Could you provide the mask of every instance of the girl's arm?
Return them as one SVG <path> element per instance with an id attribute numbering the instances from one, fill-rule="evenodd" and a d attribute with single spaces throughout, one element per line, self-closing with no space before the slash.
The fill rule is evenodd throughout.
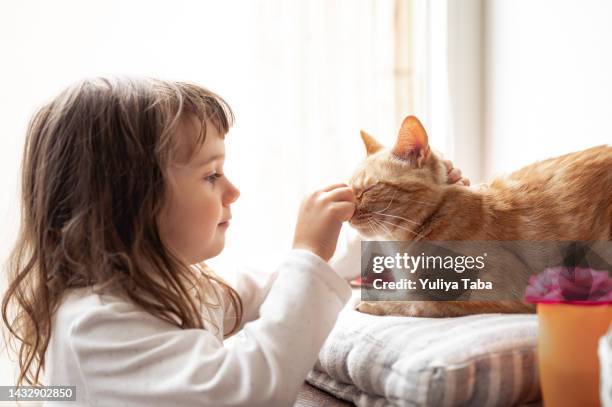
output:
<path id="1" fill-rule="evenodd" d="M 307 250 L 292 250 L 278 270 L 278 275 L 260 309 L 260 318 L 246 325 L 226 346 L 210 331 L 198 329 L 181 330 L 147 313 L 130 303 L 119 299 L 99 301 L 75 303 L 61 314 L 60 321 L 71 312 L 76 316 L 69 327 L 56 326 L 68 331 L 68 346 L 74 355 L 63 354 L 61 362 L 72 375 L 78 375 L 85 385 L 77 389 L 78 398 L 93 405 L 124 405 L 139 406 L 162 405 L 185 406 L 205 405 L 226 406 L 268 406 L 291 405 L 296 398 L 303 380 L 315 363 L 319 350 L 334 324 L 338 313 L 350 297 L 350 287 L 322 258 Z M 60 373 L 52 371 L 49 384 L 68 384 Z"/>
<path id="2" fill-rule="evenodd" d="M 254 320 L 259 317 L 259 309 L 266 298 L 278 274 L 278 270 L 273 272 L 254 268 L 246 267 L 238 270 L 233 286 L 240 295 L 243 305 L 243 313 L 241 325 Z M 349 227 L 344 227 L 340 235 L 336 252 L 329 262 L 334 271 L 346 280 L 350 280 L 360 275 L 360 247 L 362 238 L 355 230 Z M 227 333 L 234 325 L 235 314 L 227 299 L 225 305 L 224 326 Z"/>
<path id="3" fill-rule="evenodd" d="M 349 220 L 354 213 L 355 205 L 355 199 L 352 189 L 345 184 L 334 184 L 313 193 L 305 197 L 302 202 L 295 231 L 294 242 L 294 248 L 307 250 L 315 254 L 326 262 L 330 260 L 336 249 L 338 238 L 343 222 Z M 257 318 L 260 305 L 265 298 L 270 287 L 277 275 L 252 271 L 254 272 L 238 275 L 238 282 L 234 286 L 243 299 L 244 307 L 243 323 Z M 230 330 L 234 323 L 233 316 L 228 313 L 225 317 L 225 328 Z"/>
<path id="4" fill-rule="evenodd" d="M 266 298 L 274 281 L 278 275 L 277 271 L 273 272 L 249 267 L 245 267 L 238 270 L 233 286 L 240 295 L 243 305 L 243 312 L 242 325 L 259 317 L 259 307 Z M 350 280 L 360 275 L 360 250 L 362 238 L 353 228 L 343 226 L 338 242 L 337 250 L 328 263 L 343 279 Z M 225 307 L 225 314 L 224 326 L 227 332 L 234 326 L 235 313 L 227 301 Z"/>
<path id="5" fill-rule="evenodd" d="M 243 306 L 243 313 L 241 322 L 241 326 L 248 322 L 252 321 L 259 317 L 259 309 L 266 298 L 278 274 L 278 270 L 273 272 L 252 268 L 240 268 L 236 274 L 235 282 L 233 286 L 240 296 Z M 235 314 L 227 299 L 225 305 L 224 326 L 227 333 L 234 325 Z"/>
<path id="6" fill-rule="evenodd" d="M 338 242 L 338 247 L 333 257 L 331 258 L 329 263 L 339 275 L 347 280 L 351 280 L 360 276 L 361 254 L 361 243 L 363 239 L 355 229 L 345 226 L 342 230 Z"/>
<path id="7" fill-rule="evenodd" d="M 278 270 L 273 272 L 251 267 L 243 267 L 238 269 L 232 285 L 239 295 L 242 301 L 243 311 L 241 326 L 259 317 L 259 309 L 266 298 L 278 274 Z M 329 263 L 336 273 L 346 280 L 350 280 L 360 275 L 361 250 L 361 236 L 352 228 L 344 227 L 338 241 L 338 248 Z M 225 303 L 224 327 L 226 332 L 233 328 L 235 314 L 227 299 Z"/>
<path id="8" fill-rule="evenodd" d="M 279 406 L 293 403 L 306 376 L 315 363 L 319 351 L 332 328 L 339 312 L 351 296 L 350 286 L 326 263 L 334 253 L 342 222 L 348 220 L 354 213 L 354 194 L 345 184 L 336 184 L 314 193 L 305 198 L 300 209 L 294 240 L 294 248 L 282 264 L 266 298 L 259 309 L 259 318 L 249 323 L 225 346 L 221 339 L 210 331 L 202 329 L 181 329 L 149 314 L 127 301 L 101 301 L 99 296 L 88 295 L 84 304 L 73 303 L 60 313 L 54 332 L 60 335 L 55 337 L 51 348 L 49 365 L 58 369 L 51 371 L 46 384 L 69 384 L 78 379 L 82 383 L 76 397 L 84 404 L 148 406 L 152 405 Z"/>

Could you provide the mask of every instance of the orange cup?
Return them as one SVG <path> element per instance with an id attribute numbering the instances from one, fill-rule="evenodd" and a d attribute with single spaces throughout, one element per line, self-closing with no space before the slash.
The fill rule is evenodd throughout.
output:
<path id="1" fill-rule="evenodd" d="M 597 352 L 598 340 L 605 335 L 612 321 L 612 304 L 594 305 L 552 304 L 538 303 L 537 308 L 539 325 L 538 340 L 538 362 L 544 405 L 549 407 L 600 406 L 599 393 L 599 364 Z"/>

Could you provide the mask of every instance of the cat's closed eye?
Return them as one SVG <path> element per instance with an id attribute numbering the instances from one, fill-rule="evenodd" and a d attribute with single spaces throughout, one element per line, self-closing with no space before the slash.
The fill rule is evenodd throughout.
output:
<path id="1" fill-rule="evenodd" d="M 361 199 L 364 194 L 375 187 L 378 183 L 375 183 L 363 189 L 356 188 L 355 191 L 355 195 L 358 200 Z"/>

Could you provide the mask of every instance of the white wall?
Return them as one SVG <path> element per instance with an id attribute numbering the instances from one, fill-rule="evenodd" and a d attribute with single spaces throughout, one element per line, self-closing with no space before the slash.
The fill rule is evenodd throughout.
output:
<path id="1" fill-rule="evenodd" d="M 486 79 L 485 86 L 485 177 L 515 169 L 534 161 L 593 146 L 612 142 L 612 1 L 602 0 L 487 0 L 485 6 Z"/>

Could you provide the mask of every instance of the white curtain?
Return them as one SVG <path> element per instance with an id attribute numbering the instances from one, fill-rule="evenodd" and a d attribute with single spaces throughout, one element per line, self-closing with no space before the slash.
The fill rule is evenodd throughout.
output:
<path id="1" fill-rule="evenodd" d="M 227 138 L 229 153 L 228 172 L 242 191 L 242 196 L 235 206 L 235 223 L 231 226 L 226 252 L 211 264 L 221 270 L 232 268 L 235 263 L 249 262 L 271 267 L 282 251 L 289 249 L 300 198 L 306 192 L 330 183 L 346 181 L 364 153 L 358 130 L 363 128 L 380 137 L 382 141 L 391 142 L 396 131 L 395 102 L 395 51 L 394 22 L 395 2 L 375 0 L 313 1 L 267 1 L 257 2 L 252 21 L 252 49 L 244 62 L 249 68 L 241 79 L 250 85 L 247 102 L 237 107 L 238 123 L 234 133 Z"/>

